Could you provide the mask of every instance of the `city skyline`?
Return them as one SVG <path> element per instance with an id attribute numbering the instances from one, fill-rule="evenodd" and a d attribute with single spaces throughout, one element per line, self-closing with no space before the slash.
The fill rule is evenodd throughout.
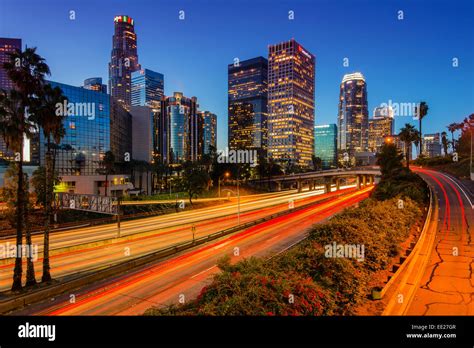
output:
<path id="1" fill-rule="evenodd" d="M 462 2 L 467 16 L 455 18 L 452 10 L 442 3 L 435 3 L 429 8 L 431 19 L 444 17 L 438 28 L 423 29 L 426 20 L 420 17 L 422 8 L 415 4 L 379 5 L 377 10 L 360 5 L 354 10 L 361 20 L 360 30 L 367 38 L 364 55 L 350 40 L 338 42 L 333 39 L 341 35 L 340 28 L 321 41 L 321 34 L 334 26 L 326 21 L 316 21 L 312 19 L 335 13 L 335 6 L 324 3 L 323 7 L 303 1 L 291 4 L 284 2 L 276 4 L 274 9 L 264 11 L 262 4 L 257 4 L 254 13 L 247 13 L 249 29 L 239 30 L 241 37 L 235 38 L 241 45 L 222 45 L 212 54 L 205 53 L 208 46 L 233 29 L 228 24 L 223 32 L 205 36 L 202 31 L 214 31 L 215 27 L 197 28 L 197 20 L 211 15 L 198 5 L 187 2 L 174 6 L 165 6 L 163 10 L 154 13 L 159 17 L 163 16 L 169 31 L 175 35 L 175 40 L 168 40 L 169 50 L 149 38 L 158 33 L 150 21 L 154 6 L 146 13 L 129 4 L 104 2 L 99 5 L 101 11 L 92 11 L 91 4 L 87 2 L 72 6 L 60 5 L 49 13 L 42 13 L 41 5 L 29 4 L 39 11 L 30 11 L 47 19 L 43 34 L 28 30 L 28 25 L 19 28 L 9 22 L 20 15 L 27 15 L 17 6 L 14 11 L 12 2 L 1 4 L 2 11 L 9 14 L 0 28 L 0 36 L 21 38 L 24 46 L 38 46 L 38 52 L 47 59 L 53 73 L 51 80 L 79 86 L 89 76 L 99 76 L 107 80 L 107 57 L 110 58 L 110 39 L 113 32 L 113 17 L 120 14 L 128 15 L 135 20 L 135 29 L 138 39 L 138 53 L 142 67 L 164 73 L 166 81 L 165 96 L 179 90 L 186 95 L 196 95 L 199 99 L 202 110 L 209 110 L 218 116 L 218 149 L 227 146 L 227 67 L 236 57 L 242 60 L 261 55 L 265 57 L 268 45 L 287 40 L 293 37 L 317 57 L 315 124 L 336 123 L 338 86 L 344 74 L 361 71 L 367 79 L 369 114 L 382 103 L 412 103 L 424 100 L 430 105 L 429 122 L 425 122 L 424 133 L 434 133 L 444 130 L 446 114 L 455 119 L 463 119 L 472 107 L 473 88 L 462 78 L 474 70 L 471 62 L 472 49 L 465 44 L 473 35 L 472 30 L 459 30 L 468 24 L 468 15 L 473 6 Z M 87 64 L 78 64 L 74 54 L 66 61 L 63 52 L 74 51 L 66 39 L 73 34 L 81 48 L 87 41 Z M 186 56 L 176 49 L 180 37 L 196 37 L 203 50 L 198 54 Z M 394 40 L 379 42 L 380 34 L 369 32 L 377 13 L 377 20 L 384 20 Z M 451 31 L 448 25 L 456 20 L 456 37 L 448 42 L 441 55 L 434 40 L 446 41 Z M 222 16 L 217 16 L 215 25 L 230 21 L 223 17 L 229 5 L 213 6 L 213 16 L 222 12 Z M 403 47 L 403 50 L 393 50 L 393 55 L 384 55 L 383 62 L 376 58 L 376 51 L 387 49 L 387 45 L 395 47 Z M 64 25 L 64 29 L 52 41 L 46 33 L 54 28 L 55 20 Z M 395 132 L 406 122 L 417 124 L 411 117 L 395 116 Z M 426 59 L 414 53 L 419 40 L 424 40 Z M 277 18 L 280 25 L 264 28 L 268 20 L 258 23 L 257 18 Z M 91 37 L 85 27 L 90 20 L 97 23 L 96 33 Z M 250 28 L 259 28 L 262 34 L 249 40 Z M 403 7 L 405 19 L 398 21 L 396 12 Z M 75 21 L 69 20 L 69 11 L 75 7 L 76 17 Z M 182 8 L 185 12 L 185 21 L 179 21 L 178 12 Z M 297 26 L 288 17 L 288 10 L 293 10 Z M 459 67 L 452 67 L 453 56 L 458 58 Z M 236 13 L 228 15 L 234 18 L 244 9 L 236 8 Z M 349 58 L 349 67 L 343 67 L 343 58 Z M 406 38 L 406 30 L 411 31 L 411 38 Z M 419 82 L 412 76 L 422 76 Z M 348 13 L 341 13 L 341 21 Z M 192 51 L 195 43 L 187 47 Z M 58 50 L 58 45 L 65 49 Z"/>

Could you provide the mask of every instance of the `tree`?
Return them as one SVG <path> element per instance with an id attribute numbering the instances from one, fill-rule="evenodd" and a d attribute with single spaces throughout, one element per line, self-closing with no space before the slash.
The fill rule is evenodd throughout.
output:
<path id="1" fill-rule="evenodd" d="M 25 194 L 22 189 L 24 180 L 23 165 L 23 152 L 24 138 L 31 138 L 35 128 L 35 126 L 29 118 L 29 111 L 35 104 L 35 100 L 43 87 L 45 83 L 45 76 L 50 74 L 49 68 L 42 57 L 36 54 L 36 48 L 27 48 L 24 52 L 18 50 L 10 54 L 9 60 L 3 66 L 9 78 L 14 84 L 15 88 L 7 92 L 1 90 L 0 97 L 0 133 L 3 137 L 7 147 L 9 149 L 16 153 L 18 183 L 16 215 L 16 239 L 17 247 L 20 247 L 22 239 L 24 218 Z M 21 258 L 16 258 L 15 262 L 13 278 L 12 291 L 18 291 L 22 289 L 22 262 Z M 33 267 L 27 267 L 27 284 L 29 285 L 35 282 L 34 277 L 34 271 Z"/>
<path id="2" fill-rule="evenodd" d="M 423 101 L 418 105 L 417 114 L 419 121 L 419 133 L 420 153 L 420 157 L 423 153 L 423 143 L 422 139 L 423 135 L 422 130 L 422 122 L 423 118 L 427 116 L 428 110 L 429 108 L 426 102 Z"/>
<path id="3" fill-rule="evenodd" d="M 202 193 L 207 187 L 210 180 L 209 174 L 200 165 L 187 161 L 183 166 L 184 173 L 183 174 L 183 183 L 189 197 L 189 201 L 192 206 L 192 201 L 193 197 L 196 197 Z"/>
<path id="4" fill-rule="evenodd" d="M 109 184 L 108 180 L 108 176 L 113 173 L 114 169 L 115 161 L 115 157 L 112 151 L 107 151 L 104 155 L 103 159 L 100 162 L 100 166 L 102 167 L 97 170 L 101 175 L 105 175 L 105 196 L 108 196 Z"/>
<path id="5" fill-rule="evenodd" d="M 315 171 L 321 170 L 322 166 L 322 160 L 321 158 L 316 156 L 313 153 L 312 157 L 312 161 L 313 167 Z"/>
<path id="6" fill-rule="evenodd" d="M 411 147 L 412 143 L 420 139 L 419 133 L 418 132 L 413 125 L 407 123 L 401 130 L 399 134 L 399 139 L 405 143 L 405 149 L 406 167 L 409 168 L 409 164 Z M 420 143 L 420 147 L 422 146 Z M 421 155 L 421 150 L 420 153 Z"/>
<path id="7" fill-rule="evenodd" d="M 390 143 L 386 143 L 381 147 L 380 151 L 377 155 L 377 163 L 380 167 L 383 179 L 388 179 L 398 174 L 403 167 L 402 163 L 403 155 L 399 153 L 395 145 Z"/>
<path id="8" fill-rule="evenodd" d="M 49 257 L 49 246 L 50 224 L 51 223 L 53 194 L 55 182 L 54 177 L 56 153 L 60 143 L 65 134 L 65 129 L 63 123 L 66 115 L 58 113 L 58 105 L 63 105 L 67 100 L 58 86 L 54 88 L 49 85 L 45 85 L 39 94 L 39 97 L 32 109 L 33 118 L 42 131 L 46 142 L 45 165 L 45 173 L 44 177 L 45 183 L 45 196 L 44 204 L 45 218 L 44 241 L 44 248 L 43 267 L 42 282 L 46 282 L 51 281 Z"/>
<path id="9" fill-rule="evenodd" d="M 452 143 L 453 151 L 456 151 L 456 146 L 454 136 L 454 132 L 458 130 L 459 130 L 459 124 L 457 123 L 452 123 L 447 126 L 448 131 L 451 133 L 452 139 Z"/>
<path id="10" fill-rule="evenodd" d="M 449 141 L 447 139 L 447 133 L 443 131 L 441 134 L 441 140 L 443 148 L 445 158 L 448 154 Z"/>

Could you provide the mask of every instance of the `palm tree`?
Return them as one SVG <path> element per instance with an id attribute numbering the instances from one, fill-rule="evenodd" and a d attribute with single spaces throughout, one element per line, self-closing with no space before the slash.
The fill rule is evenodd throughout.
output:
<path id="1" fill-rule="evenodd" d="M 399 136 L 400 140 L 404 142 L 405 144 L 405 149 L 406 167 L 409 168 L 409 163 L 411 147 L 412 143 L 420 139 L 420 137 L 419 133 L 415 128 L 413 125 L 407 123 L 400 131 Z"/>
<path id="2" fill-rule="evenodd" d="M 452 137 L 452 141 L 453 151 L 457 150 L 456 149 L 455 147 L 454 132 L 459 129 L 459 125 L 456 123 L 452 123 L 447 126 L 448 131 L 450 132 Z"/>
<path id="3" fill-rule="evenodd" d="M 422 130 L 422 120 L 426 115 L 427 117 L 428 110 L 429 108 L 426 102 L 422 101 L 424 102 L 420 102 L 417 112 L 419 121 L 419 132 L 420 152 L 420 157 L 423 153 L 423 143 L 422 139 L 423 135 Z"/>
<path id="4" fill-rule="evenodd" d="M 104 155 L 104 156 L 100 164 L 102 168 L 98 169 L 97 171 L 102 174 L 105 175 L 105 196 L 109 195 L 108 194 L 109 185 L 108 180 L 108 176 L 113 172 L 115 164 L 115 157 L 112 151 L 107 151 Z"/>
<path id="5" fill-rule="evenodd" d="M 52 198 L 54 187 L 55 155 L 52 154 L 54 140 L 54 147 L 57 148 L 61 140 L 65 136 L 65 131 L 63 123 L 65 116 L 57 113 L 57 108 L 58 102 L 61 106 L 66 100 L 66 97 L 62 94 L 62 90 L 58 87 L 53 88 L 49 85 L 45 85 L 39 96 L 37 103 L 32 110 L 33 118 L 42 130 L 46 141 L 45 168 L 46 172 L 45 179 L 45 218 L 44 241 L 44 248 L 43 267 L 42 282 L 46 282 L 51 281 L 49 257 L 49 238 L 52 209 Z M 56 154 L 56 149 L 53 153 Z"/>

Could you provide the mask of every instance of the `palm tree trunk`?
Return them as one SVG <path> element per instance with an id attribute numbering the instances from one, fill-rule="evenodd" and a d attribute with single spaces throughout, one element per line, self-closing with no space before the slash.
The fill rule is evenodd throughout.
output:
<path id="1" fill-rule="evenodd" d="M 408 170 L 409 168 L 409 153 L 411 149 L 411 144 L 406 143 L 406 150 L 405 148 L 406 156 L 406 166 Z"/>
<path id="2" fill-rule="evenodd" d="M 23 234 L 23 210 L 24 206 L 23 201 L 23 167 L 22 169 L 23 161 L 23 141 L 20 141 L 20 154 L 19 152 L 20 159 L 17 164 L 18 166 L 18 178 L 17 195 L 16 218 L 16 240 L 17 254 L 15 260 L 12 288 L 10 289 L 13 291 L 20 291 L 22 288 L 22 257 L 21 250 Z M 18 256 L 18 251 L 20 253 Z"/>
<path id="3" fill-rule="evenodd" d="M 422 118 L 420 114 L 419 116 L 419 128 L 420 136 L 419 134 L 420 142 L 420 156 L 424 155 L 423 154 L 423 143 L 422 126 Z"/>
<path id="4" fill-rule="evenodd" d="M 50 142 L 48 138 L 47 152 L 46 155 L 46 167 L 45 172 L 46 185 L 45 183 L 46 191 L 45 221 L 44 237 L 43 246 L 43 267 L 42 282 L 46 282 L 51 281 L 50 269 L 49 254 L 49 237 L 50 231 L 51 209 L 51 196 L 53 185 L 52 186 L 53 177 L 52 172 Z"/>
<path id="5" fill-rule="evenodd" d="M 25 240 L 28 252 L 27 257 L 26 286 L 32 286 L 36 284 L 36 280 L 33 259 L 32 250 L 32 241 L 30 227 L 29 219 L 28 196 L 27 199 L 24 199 L 24 212 L 25 234 Z M 28 180 L 26 176 L 24 180 Z"/>

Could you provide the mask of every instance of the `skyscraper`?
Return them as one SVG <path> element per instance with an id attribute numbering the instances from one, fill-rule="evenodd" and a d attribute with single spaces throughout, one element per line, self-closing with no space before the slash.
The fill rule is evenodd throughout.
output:
<path id="1" fill-rule="evenodd" d="M 156 150 L 159 157 L 164 163 L 176 164 L 188 161 L 195 161 L 201 159 L 203 146 L 202 139 L 202 119 L 198 114 L 197 110 L 198 106 L 196 97 L 188 98 L 179 92 L 175 92 L 173 96 L 167 97 L 162 100 L 159 114 L 157 118 L 156 131 Z"/>
<path id="2" fill-rule="evenodd" d="M 67 114 L 64 120 L 65 135 L 61 142 L 56 158 L 56 168 L 61 176 L 66 175 L 96 175 L 106 151 L 113 151 L 117 162 L 123 162 L 125 153 L 132 153 L 131 142 L 132 137 L 131 130 L 131 115 L 117 102 L 112 99 L 108 94 L 55 82 L 50 82 L 52 87 L 60 87 L 69 104 L 67 108 L 71 110 L 71 114 Z M 44 165 L 46 146 L 43 132 L 40 132 L 40 163 Z"/>
<path id="3" fill-rule="evenodd" d="M 423 154 L 428 157 L 431 158 L 439 156 L 441 156 L 441 149 L 442 149 L 440 133 L 434 133 L 432 134 L 424 134 L 423 137 Z"/>
<path id="4" fill-rule="evenodd" d="M 111 95 L 128 110 L 131 105 L 131 76 L 132 72 L 139 70 L 140 66 L 138 62 L 137 45 L 137 38 L 134 29 L 134 21 L 131 17 L 125 16 L 116 16 L 114 19 L 114 25 L 113 46 L 111 54 L 111 60 L 109 64 L 109 90 Z"/>
<path id="5" fill-rule="evenodd" d="M 368 148 L 368 118 L 367 91 L 366 82 L 364 77 L 361 73 L 358 72 L 344 75 L 340 88 L 340 93 L 338 117 L 338 150 L 340 159 L 346 152 L 351 160 L 355 157 L 356 153 L 367 152 Z"/>
<path id="6" fill-rule="evenodd" d="M 267 143 L 267 89 L 268 61 L 262 57 L 255 58 L 228 65 L 228 115 L 229 119 L 228 128 L 228 141 L 230 149 L 255 149 L 266 153 Z"/>
<path id="7" fill-rule="evenodd" d="M 386 137 L 392 136 L 394 133 L 394 125 L 393 110 L 389 105 L 384 107 L 378 107 L 374 109 L 373 118 L 369 120 L 368 141 L 368 150 L 375 153 L 379 151 L 382 146 L 385 142 Z"/>
<path id="8" fill-rule="evenodd" d="M 318 125 L 314 127 L 314 135 L 315 139 L 314 154 L 322 160 L 322 165 L 323 169 L 327 169 L 337 167 L 337 128 L 336 124 L 329 124 L 327 125 Z"/>
<path id="9" fill-rule="evenodd" d="M 16 50 L 21 50 L 22 44 L 21 39 L 7 38 L 0 38 L 0 89 L 9 90 L 14 87 L 13 83 L 7 75 L 7 73 L 3 67 L 3 63 L 10 61 L 9 53 L 12 53 Z M 0 158 L 5 160 L 12 161 L 14 160 L 14 153 L 8 149 L 2 137 L 0 137 Z"/>
<path id="10" fill-rule="evenodd" d="M 311 164 L 314 144 L 314 113 L 315 103 L 314 94 L 315 72 L 315 57 L 293 39 L 289 41 L 269 46 L 268 100 L 268 155 L 278 161 L 289 160 L 298 165 L 307 166 Z"/>
<path id="11" fill-rule="evenodd" d="M 164 75 L 148 69 L 140 69 L 140 70 L 133 72 L 131 76 L 131 106 L 148 106 L 154 109 L 158 110 L 162 99 L 164 95 Z"/>
<path id="12" fill-rule="evenodd" d="M 84 81 L 84 86 L 82 86 L 86 89 L 97 91 L 104 93 L 107 93 L 107 87 L 106 85 L 102 83 L 102 78 L 98 77 L 92 77 L 94 78 L 89 78 L 85 80 Z"/>
<path id="13" fill-rule="evenodd" d="M 200 111 L 199 113 L 202 119 L 203 127 L 203 154 L 210 154 L 211 145 L 216 151 L 217 141 L 217 116 L 209 111 Z"/>

